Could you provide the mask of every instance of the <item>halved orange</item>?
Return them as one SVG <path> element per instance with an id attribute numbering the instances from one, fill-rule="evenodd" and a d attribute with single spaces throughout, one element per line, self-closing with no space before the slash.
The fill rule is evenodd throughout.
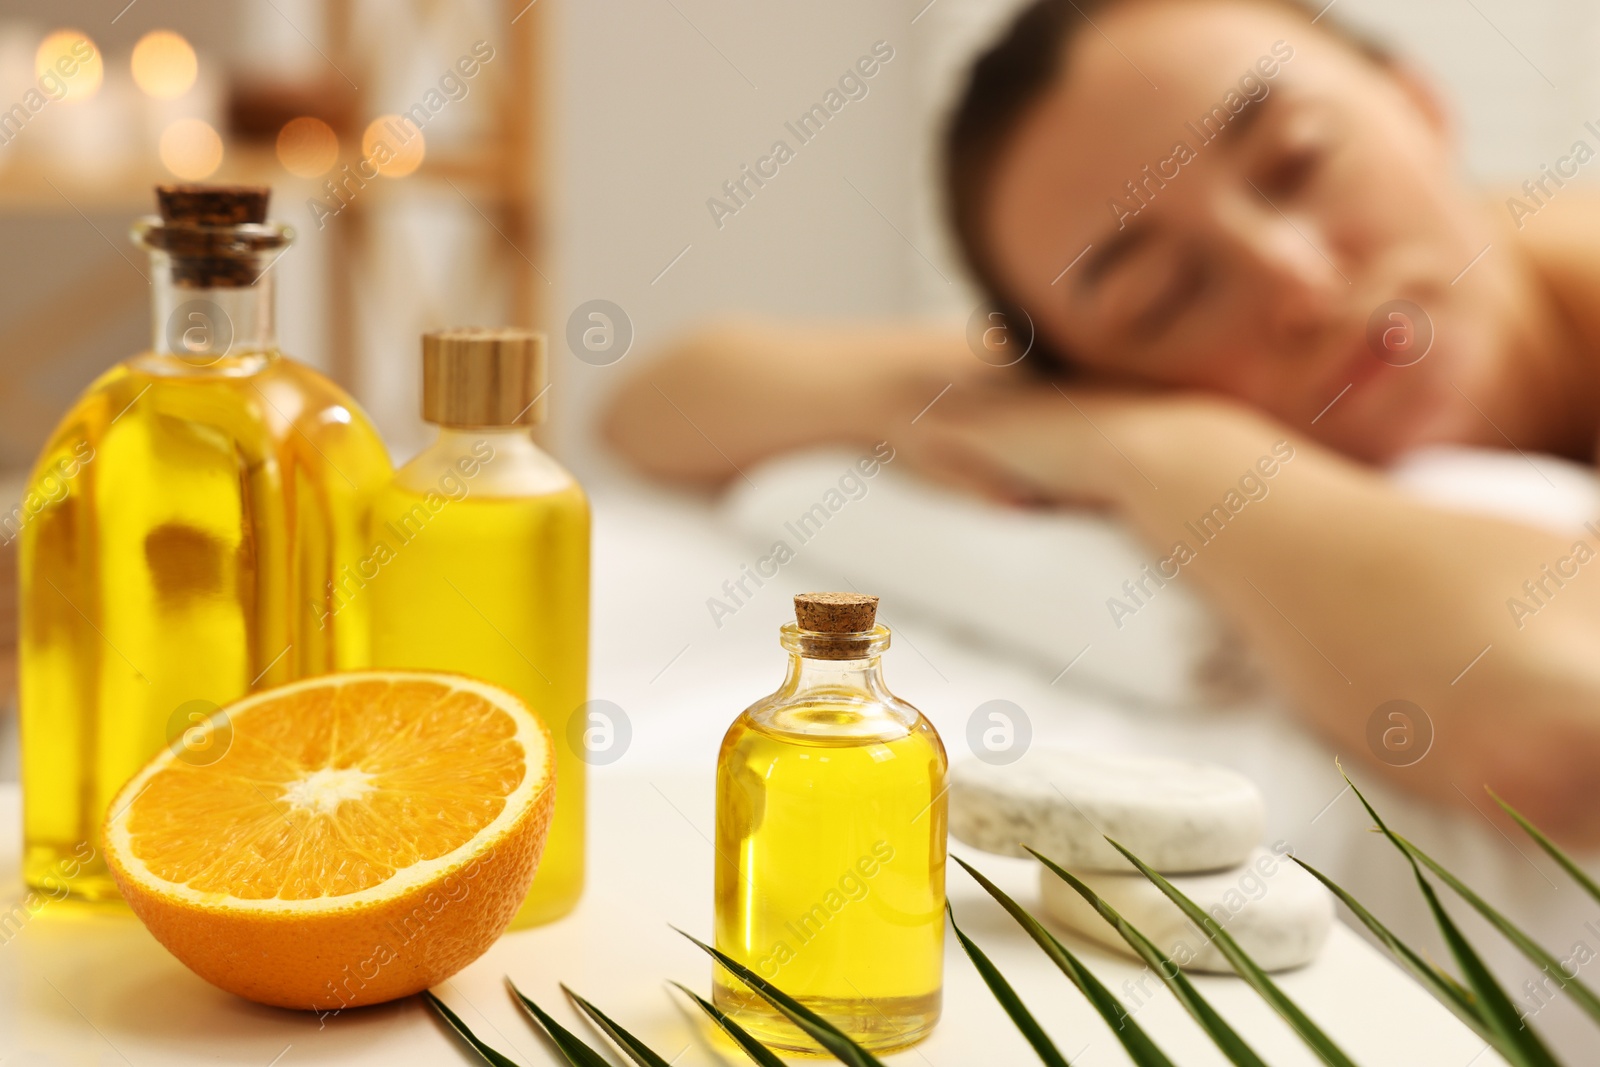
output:
<path id="1" fill-rule="evenodd" d="M 247 696 L 187 733 L 204 735 L 204 745 L 171 744 L 128 782 L 110 805 L 103 835 L 107 862 L 127 902 L 158 940 L 201 977 L 239 996 L 282 1007 L 322 1010 L 382 1002 L 435 985 L 481 955 L 505 929 L 531 885 L 547 834 L 555 800 L 553 742 L 546 727 L 515 694 L 465 676 L 415 671 L 360 671 L 314 678 Z"/>

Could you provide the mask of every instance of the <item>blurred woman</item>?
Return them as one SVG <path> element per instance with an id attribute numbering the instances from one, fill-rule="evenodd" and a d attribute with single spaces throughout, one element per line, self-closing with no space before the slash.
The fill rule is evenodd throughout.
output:
<path id="1" fill-rule="evenodd" d="M 1248 637 L 1307 720 L 1346 753 L 1367 753 L 1366 724 L 1378 704 L 1404 697 L 1431 716 L 1436 738 L 1427 759 L 1392 776 L 1398 786 L 1458 805 L 1486 782 L 1570 843 L 1600 844 L 1600 568 L 1581 569 L 1574 539 L 1494 518 L 1441 510 L 1394 488 L 1376 468 L 1421 445 L 1448 443 L 1547 453 L 1595 462 L 1600 427 L 1600 209 L 1546 171 L 1511 201 L 1466 187 L 1457 176 L 1451 131 L 1436 97 L 1405 67 L 1285 0 L 1036 0 L 975 66 L 948 128 L 945 177 L 952 225 L 973 273 L 1014 329 L 1037 331 L 1028 359 L 1003 370 L 976 359 L 961 333 L 921 327 L 829 331 L 752 324 L 708 330 L 644 369 L 613 401 L 608 436 L 640 468 L 666 479 L 713 484 L 772 453 L 818 443 L 890 441 L 928 474 L 1005 502 L 1103 507 L 1124 519 L 1160 560 L 1263 458 L 1274 458 L 1271 495 L 1182 562 L 1182 572 Z M 1512 604 L 1562 560 L 1577 573 L 1518 612 Z"/>

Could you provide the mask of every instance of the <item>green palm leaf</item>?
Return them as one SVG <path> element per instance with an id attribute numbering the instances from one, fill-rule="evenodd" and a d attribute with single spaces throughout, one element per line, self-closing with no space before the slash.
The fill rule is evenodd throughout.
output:
<path id="1" fill-rule="evenodd" d="M 613 1067 L 610 1063 L 599 1053 L 557 1022 L 533 1001 L 520 991 L 508 977 L 505 982 L 515 998 L 524 1009 L 546 1033 L 562 1055 L 572 1067 Z"/>
<path id="2" fill-rule="evenodd" d="M 1533 824 L 1514 808 L 1501 799 L 1493 790 L 1487 790 L 1492 799 L 1519 824 L 1521 828 L 1585 890 L 1596 902 L 1600 902 L 1600 886 L 1559 848 L 1552 842 Z"/>
<path id="3" fill-rule="evenodd" d="M 879 1060 L 822 1017 L 725 953 L 675 927 L 677 931 L 710 955 L 729 972 L 773 1006 L 835 1058 L 851 1067 L 886 1067 Z"/>
<path id="4" fill-rule="evenodd" d="M 1600 1000 L 1589 987 L 1574 976 L 1568 975 L 1562 962 L 1538 944 L 1441 865 L 1401 835 L 1393 837 L 1411 857 L 1421 862 L 1476 911 L 1531 961 L 1539 966 L 1557 982 L 1588 1015 L 1600 1022 Z"/>
<path id="5" fill-rule="evenodd" d="M 1236 971 L 1296 1032 L 1310 1049 L 1330 1067 L 1356 1067 L 1353 1062 L 1277 985 L 1239 946 L 1214 918 L 1118 842 L 1107 837 L 1107 841 L 1120 852 L 1170 899 L 1214 942 Z"/>
<path id="6" fill-rule="evenodd" d="M 1502 1056 L 1518 1067 L 1558 1067 L 1557 1062 L 1534 1031 L 1525 1024 L 1507 995 L 1450 917 L 1422 872 L 1421 867 L 1396 834 L 1388 828 L 1376 811 L 1348 776 L 1343 776 L 1379 829 L 1410 863 L 1417 883 L 1451 951 L 1462 971 L 1466 983 L 1475 993 L 1483 1019 L 1491 1032 L 1489 1039 Z"/>
<path id="7" fill-rule="evenodd" d="M 1487 1042 L 1492 1041 L 1492 1032 L 1480 1014 L 1475 997 L 1447 972 L 1428 961 L 1398 938 L 1349 893 L 1311 865 L 1291 855 L 1290 858 L 1329 889 L 1435 996 Z"/>
<path id="8" fill-rule="evenodd" d="M 675 986 L 688 996 L 733 1040 L 761 1067 L 785 1067 L 783 1061 L 713 1004 L 680 983 L 672 982 Z"/>
<path id="9" fill-rule="evenodd" d="M 1099 980 L 1036 919 L 973 867 L 958 857 L 950 856 L 964 869 L 1012 916 L 1086 998 L 1112 1030 L 1137 1067 L 1172 1067 L 1171 1062 L 1123 1009 L 1121 1005 Z"/>
<path id="10" fill-rule="evenodd" d="M 1418 847 L 1389 828 L 1347 774 L 1344 778 L 1380 831 L 1410 863 L 1417 885 L 1465 979 L 1459 980 L 1406 945 L 1346 891 L 1307 863 L 1290 857 L 1328 889 L 1445 1005 L 1516 1067 L 1560 1067 L 1530 1027 L 1447 912 L 1423 870 L 1424 866 L 1533 962 L 1552 975 L 1590 1017 L 1600 1022 L 1600 996 L 1565 970 L 1564 964 Z M 1136 1067 L 1172 1067 L 1171 1062 L 1104 985 L 1048 929 L 976 869 L 958 857 L 951 857 L 996 900 L 1073 984 L 1110 1028 Z M 1032 848 L 1028 849 L 1045 867 L 1075 889 L 1162 980 L 1234 1067 L 1268 1067 L 1161 950 L 1078 878 Z M 1213 917 L 1117 841 L 1105 838 L 1214 942 L 1241 978 L 1279 1014 L 1327 1067 L 1356 1067 L 1344 1052 L 1273 982 Z M 820 1015 L 720 950 L 678 930 L 846 1067 L 882 1067 L 886 1065 Z M 956 924 L 953 909 L 946 904 L 953 932 L 988 988 L 1046 1067 L 1071 1067 L 992 960 Z M 553 1019 L 506 978 L 508 989 L 571 1067 L 612 1067 L 606 1057 Z M 672 1067 L 666 1060 L 589 1001 L 562 984 L 566 996 L 638 1067 Z M 781 1059 L 709 1000 L 673 982 L 760 1067 L 784 1067 Z M 517 1067 L 516 1063 L 484 1042 L 434 993 L 424 990 L 424 1001 L 489 1067 Z M 1600 886 L 1522 815 L 1490 790 L 1490 796 L 1598 903 Z"/>
<path id="11" fill-rule="evenodd" d="M 483 1061 L 495 1067 L 520 1067 L 515 1062 L 477 1038 L 459 1017 L 430 990 L 423 990 L 423 999 L 461 1038 Z"/>
<path id="12" fill-rule="evenodd" d="M 1136 953 L 1168 986 L 1178 1000 L 1230 1061 L 1239 1067 L 1268 1067 L 1265 1063 L 1199 993 L 1178 966 L 1174 964 L 1144 935 L 1129 923 L 1086 884 L 1029 846 L 1025 846 L 1043 865 L 1077 891 L 1111 925 Z"/>
<path id="13" fill-rule="evenodd" d="M 963 933 L 956 923 L 953 911 L 947 901 L 947 908 L 952 928 L 959 942 L 996 999 L 1042 1060 L 1049 1067 L 1071 1067 L 1062 1055 L 1007 981 L 983 951 Z"/>
<path id="14" fill-rule="evenodd" d="M 671 1067 L 671 1063 L 659 1055 L 590 1002 L 562 983 L 561 990 L 639 1067 Z"/>

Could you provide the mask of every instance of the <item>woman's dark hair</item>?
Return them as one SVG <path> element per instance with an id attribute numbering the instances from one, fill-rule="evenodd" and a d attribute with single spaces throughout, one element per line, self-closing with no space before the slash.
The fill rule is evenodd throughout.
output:
<path id="1" fill-rule="evenodd" d="M 1101 13 L 1132 0 L 1032 0 L 1015 17 L 1006 30 L 972 64 L 965 87 L 948 119 L 943 139 L 942 164 L 946 214 L 968 266 L 986 296 L 1013 318 L 1018 308 L 1005 291 L 983 235 L 984 215 L 997 160 L 1031 106 L 1043 97 L 1062 72 L 1070 42 Z M 1386 48 L 1324 18 L 1317 24 L 1380 66 L 1393 61 Z M 1312 16 L 1300 0 L 1261 0 L 1267 3 Z"/>
<path id="2" fill-rule="evenodd" d="M 999 282 L 998 271 L 992 266 L 982 233 L 985 206 L 997 159 L 1031 106 L 1042 98 L 1057 78 L 1065 61 L 1068 43 L 1095 13 L 1120 0 L 1035 0 L 1020 11 L 1008 27 L 971 65 L 965 86 L 946 124 L 943 146 L 943 170 L 946 213 L 963 256 L 985 295 L 1010 313 L 1014 310 Z"/>

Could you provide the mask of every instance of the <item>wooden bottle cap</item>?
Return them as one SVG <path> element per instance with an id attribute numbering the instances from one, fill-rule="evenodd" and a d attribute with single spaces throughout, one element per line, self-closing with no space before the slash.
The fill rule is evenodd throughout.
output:
<path id="1" fill-rule="evenodd" d="M 269 186 L 240 184 L 165 184 L 156 187 L 159 212 L 164 223 L 171 225 L 212 226 L 218 227 L 265 223 L 271 190 Z"/>
<path id="2" fill-rule="evenodd" d="M 548 379 L 547 341 L 544 334 L 519 328 L 464 327 L 425 333 L 422 338 L 423 366 L 423 419 L 441 426 L 467 428 L 530 425 L 545 420 L 544 396 Z"/>
<path id="3" fill-rule="evenodd" d="M 852 593 L 830 592 L 816 592 L 795 595 L 794 602 L 797 626 L 803 630 L 821 633 L 863 633 L 874 628 L 879 597 Z"/>

